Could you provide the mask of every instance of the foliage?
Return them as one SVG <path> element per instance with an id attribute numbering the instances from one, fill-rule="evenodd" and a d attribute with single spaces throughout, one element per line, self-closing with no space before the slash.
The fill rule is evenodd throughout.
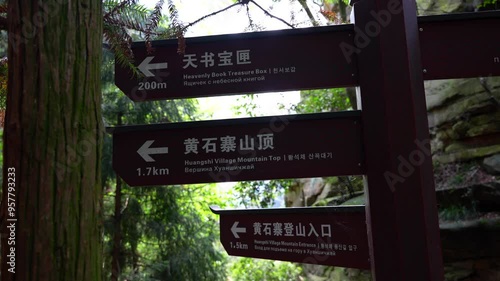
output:
<path id="1" fill-rule="evenodd" d="M 476 7 L 480 10 L 493 10 L 500 9 L 500 0 L 484 0 Z"/>
<path id="2" fill-rule="evenodd" d="M 288 262 L 272 261 L 259 259 L 245 258 L 235 258 L 229 268 L 231 275 L 233 281 L 259 281 L 263 280 L 270 281 L 287 281 L 302 280 L 300 277 L 302 270 L 300 267 L 293 263 Z"/>
<path id="3" fill-rule="evenodd" d="M 110 272 L 111 259 L 113 248 L 113 236 L 117 230 L 121 235 L 119 264 L 123 280 L 225 280 L 225 272 L 224 268 L 226 257 L 220 247 L 217 219 L 214 214 L 208 211 L 208 206 L 214 204 L 222 205 L 221 198 L 213 192 L 214 186 L 204 186 L 136 187 L 132 188 L 122 184 L 121 195 L 120 229 L 116 229 L 114 208 L 116 197 L 115 191 L 116 179 L 111 165 L 112 159 L 112 138 L 107 134 L 104 139 L 102 180 L 104 187 L 105 233 L 106 268 L 105 272 Z M 139 124 L 147 124 L 163 122 L 177 122 L 196 119 L 197 104 L 195 100 L 182 100 L 158 101 L 143 103 L 134 103 L 118 90 L 114 84 L 114 71 L 113 54 L 108 50 L 104 50 L 102 71 L 103 93 L 103 119 L 108 126 Z M 133 34 L 139 40 L 143 39 L 144 33 Z"/>
<path id="4" fill-rule="evenodd" d="M 255 111 L 256 113 L 257 106 L 255 103 L 255 95 L 253 94 L 248 94 L 238 97 L 237 100 L 238 104 L 233 108 L 236 110 L 236 115 L 245 115 L 250 117 L 254 117 L 256 116 Z"/>
<path id="5" fill-rule="evenodd" d="M 330 4 L 335 4 L 340 2 L 341 1 L 345 4 L 348 5 L 350 1 L 349 0 L 323 0 L 323 3 Z"/>

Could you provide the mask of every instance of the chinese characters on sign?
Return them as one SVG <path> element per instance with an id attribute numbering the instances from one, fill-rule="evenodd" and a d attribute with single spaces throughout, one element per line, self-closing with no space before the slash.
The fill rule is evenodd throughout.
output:
<path id="1" fill-rule="evenodd" d="M 235 63 L 233 57 L 233 53 L 225 50 L 217 54 L 217 63 L 213 52 L 205 52 L 200 57 L 199 63 L 197 54 L 184 54 L 183 63 L 184 61 L 183 69 L 190 68 L 188 67 L 196 68 L 200 65 L 206 68 L 217 66 L 231 66 L 235 64 L 238 65 L 250 64 L 250 50 L 245 50 L 238 50 L 237 49 Z"/>
<path id="2" fill-rule="evenodd" d="M 262 222 L 254 222 L 253 225 L 254 235 L 275 236 L 301 236 L 305 237 L 307 232 L 308 237 L 312 235 L 319 237 L 320 235 L 313 224 L 311 223 L 307 226 L 301 223 L 300 223 L 294 227 L 294 223 L 290 222 L 283 223 L 277 222 L 272 223 L 268 222 L 260 223 Z M 322 224 L 317 228 L 320 229 L 321 237 L 331 237 L 331 224 Z M 308 230 L 306 232 L 306 226 Z"/>
<path id="3" fill-rule="evenodd" d="M 201 148 L 206 153 L 214 152 L 213 153 L 217 152 L 217 141 L 219 141 L 219 148 L 221 152 L 232 152 L 236 151 L 237 144 L 235 136 L 226 136 L 218 138 L 217 137 L 211 138 L 202 138 L 201 141 L 202 141 Z M 257 134 L 257 148 L 255 145 L 255 138 L 247 135 L 246 134 L 243 138 L 239 139 L 239 150 L 242 151 L 248 150 L 252 151 L 256 149 L 259 150 L 274 149 L 273 144 L 273 134 Z M 191 153 L 198 154 L 198 147 L 200 143 L 199 139 L 195 138 L 189 138 L 184 140 L 185 150 L 184 154 L 187 154 Z"/>

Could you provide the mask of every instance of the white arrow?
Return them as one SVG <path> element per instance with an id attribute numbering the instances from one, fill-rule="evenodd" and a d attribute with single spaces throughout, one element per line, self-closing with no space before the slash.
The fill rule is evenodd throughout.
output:
<path id="1" fill-rule="evenodd" d="M 138 67 L 141 72 L 142 72 L 145 76 L 150 77 L 156 76 L 149 70 L 154 69 L 164 69 L 168 68 L 168 64 L 167 62 L 161 63 L 155 63 L 151 64 L 149 63 L 153 60 L 154 56 L 149 56 L 144 59 Z"/>
<path id="2" fill-rule="evenodd" d="M 246 233 L 246 228 L 242 227 L 238 227 L 239 221 L 236 221 L 231 228 L 231 230 L 235 238 L 240 238 L 239 233 Z"/>
<path id="3" fill-rule="evenodd" d="M 167 154 L 168 152 L 168 147 L 163 147 L 151 148 L 149 147 L 153 144 L 154 140 L 147 140 L 137 151 L 138 154 L 147 162 L 155 162 L 155 160 L 149 155 L 160 154 Z"/>

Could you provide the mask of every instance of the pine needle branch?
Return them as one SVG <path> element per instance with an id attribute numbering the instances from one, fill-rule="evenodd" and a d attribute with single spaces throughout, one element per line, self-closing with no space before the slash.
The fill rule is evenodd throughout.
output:
<path id="1" fill-rule="evenodd" d="M 145 39 L 146 43 L 147 51 L 148 54 L 152 53 L 151 40 L 151 36 L 157 28 L 160 21 L 162 17 L 161 12 L 164 2 L 164 0 L 159 0 L 156 4 L 149 18 L 145 34 Z"/>
<path id="2" fill-rule="evenodd" d="M 168 0 L 168 7 L 172 29 L 173 29 L 175 34 L 178 39 L 178 48 L 177 53 L 180 54 L 184 54 L 186 46 L 185 41 L 184 34 L 184 30 L 181 23 L 179 21 L 178 16 L 178 12 L 176 7 L 172 0 Z"/>
<path id="3" fill-rule="evenodd" d="M 206 15 L 184 26 L 182 30 L 184 31 L 188 28 L 209 17 L 214 16 L 220 13 L 230 9 L 234 7 L 239 5 L 243 5 L 244 4 L 239 2 L 230 5 L 224 8 Z"/>
<path id="4" fill-rule="evenodd" d="M 105 40 L 108 42 L 110 50 L 114 53 L 116 59 L 120 65 L 129 68 L 132 72 L 134 76 L 139 77 L 142 75 L 136 66 L 132 62 L 133 58 L 133 54 L 130 46 L 131 38 L 128 34 L 126 30 L 120 27 L 108 25 L 104 25 L 104 30 L 103 35 Z"/>
<path id="5" fill-rule="evenodd" d="M 137 1 L 135 0 L 125 0 L 119 3 L 112 1 L 111 0 L 109 4 L 115 4 L 112 6 L 114 6 L 112 10 L 104 14 L 104 18 L 107 19 L 105 18 L 113 16 L 116 14 L 120 14 L 122 10 L 123 10 L 130 6 L 135 6 Z"/>

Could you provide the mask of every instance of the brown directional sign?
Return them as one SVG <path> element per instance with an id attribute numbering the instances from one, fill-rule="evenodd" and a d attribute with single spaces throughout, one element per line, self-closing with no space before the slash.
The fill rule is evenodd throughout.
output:
<path id="1" fill-rule="evenodd" d="M 364 174 L 361 137 L 360 111 L 341 112 L 304 115 L 295 115 L 181 123 L 113 128 L 113 168 L 129 185 L 134 186 L 182 184 L 271 179 Z"/>
<path id="2" fill-rule="evenodd" d="M 500 75 L 500 36 L 498 36 L 500 29 L 500 12 L 481 12 L 477 13 L 472 13 L 453 15 L 429 16 L 419 18 L 419 30 L 423 72 L 424 80 L 497 76 Z"/>
<path id="3" fill-rule="evenodd" d="M 154 52 L 148 55 L 144 42 L 134 43 L 132 47 L 135 64 L 144 76 L 140 78 L 134 77 L 129 69 L 116 62 L 115 75 L 115 83 L 132 101 L 140 101 L 233 94 L 318 88 L 331 88 L 356 85 L 356 64 L 347 62 L 341 50 L 335 47 L 342 42 L 352 42 L 352 27 L 344 26 L 325 27 L 249 33 L 191 38 L 186 39 L 185 55 L 178 54 L 178 40 L 153 41 Z"/>
<path id="4" fill-rule="evenodd" d="M 268 209 L 221 210 L 217 207 L 210 207 L 213 212 L 220 215 L 220 232 L 221 242 L 229 255 L 278 260 L 324 265 L 366 269 L 370 268 L 365 211 L 363 206 L 347 207 L 290 208 Z"/>

